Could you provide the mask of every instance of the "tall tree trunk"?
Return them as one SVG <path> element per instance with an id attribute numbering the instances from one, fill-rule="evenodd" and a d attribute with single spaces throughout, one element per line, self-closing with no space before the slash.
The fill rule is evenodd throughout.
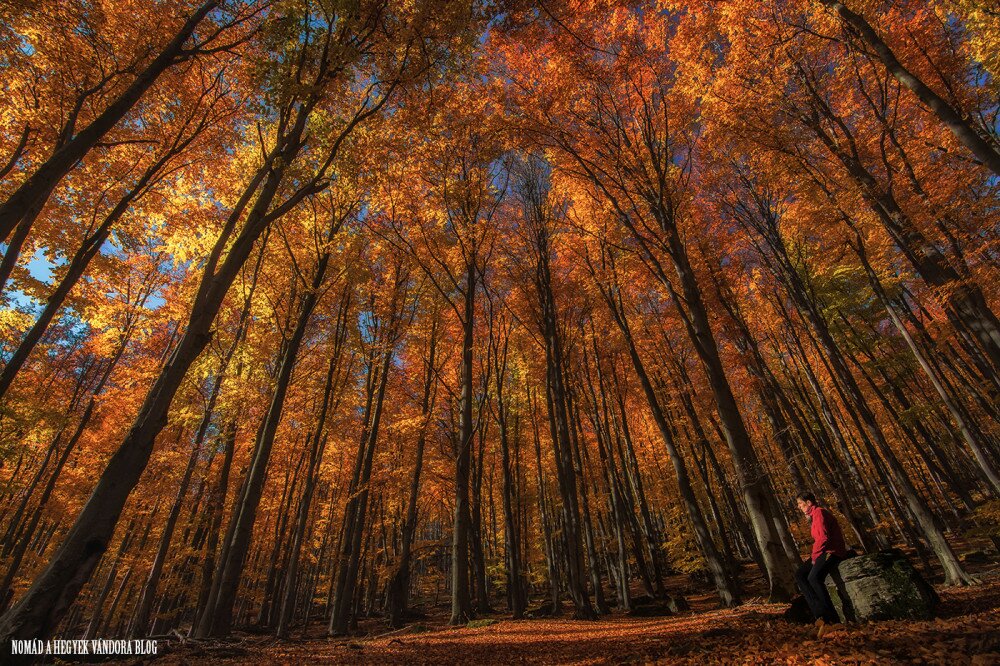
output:
<path id="1" fill-rule="evenodd" d="M 551 602 L 551 612 L 553 616 L 561 614 L 561 589 L 562 585 L 558 560 L 558 555 L 555 548 L 554 529 L 549 508 L 549 499 L 546 487 L 541 458 L 541 439 L 539 430 L 537 398 L 529 389 L 528 400 L 532 413 L 532 424 L 535 453 L 536 480 L 539 514 L 542 525 L 543 544 L 549 583 Z"/>
<path id="2" fill-rule="evenodd" d="M 232 418 L 223 429 L 222 435 L 223 461 L 216 484 L 211 493 L 208 506 L 209 518 L 208 532 L 205 543 L 201 575 L 201 581 L 190 633 L 195 634 L 200 626 L 209 603 L 213 585 L 213 580 L 216 567 L 216 557 L 228 488 L 237 432 L 237 422 Z"/>
<path id="3" fill-rule="evenodd" d="M 535 279 L 536 291 L 541 302 L 541 319 L 538 323 L 544 341 L 546 364 L 546 387 L 551 437 L 553 445 L 562 504 L 563 538 L 567 553 L 567 587 L 578 618 L 593 619 L 595 615 L 586 587 L 579 499 L 567 401 L 568 397 L 564 368 L 565 360 L 559 331 L 558 314 L 553 292 L 549 261 L 549 238 L 545 219 L 536 219 L 535 237 L 536 267 Z"/>
<path id="4" fill-rule="evenodd" d="M 581 456 L 581 436 L 582 421 L 571 389 L 567 397 L 567 410 L 571 417 L 570 431 L 575 467 L 578 471 L 579 488 L 584 535 L 591 585 L 594 591 L 594 603 L 598 613 L 604 615 L 610 614 L 610 608 L 605 599 L 596 544 L 591 516 L 588 488 L 586 477 L 586 455 Z"/>
<path id="5" fill-rule="evenodd" d="M 193 472 L 196 467 L 207 427 L 212 417 L 213 395 L 197 432 L 194 446 L 185 469 L 175 498 L 167 517 L 156 553 L 147 578 L 142 590 L 132 626 L 131 637 L 136 638 L 145 635 L 157 590 L 158 585 L 173 534 Z"/>
<path id="6" fill-rule="evenodd" d="M 117 577 L 117 571 L 125 553 L 131 544 L 134 536 L 135 521 L 133 520 L 126 531 L 115 557 L 111 564 L 104 584 L 98 592 L 93 604 L 91 619 L 82 637 L 85 641 L 95 638 L 102 619 L 103 607 L 106 600 Z"/>
<path id="7" fill-rule="evenodd" d="M 486 431 L 484 424 L 480 423 L 477 429 L 478 453 L 474 455 L 472 463 L 473 473 L 473 485 L 472 489 L 470 547 L 472 557 L 476 602 L 476 612 L 481 615 L 494 612 L 489 600 L 489 593 L 485 559 L 485 545 L 483 535 L 482 500 L 482 483 L 484 467 L 484 458 Z"/>
<path id="8" fill-rule="evenodd" d="M 372 463 L 378 438 L 387 383 L 392 361 L 395 355 L 395 332 L 396 322 L 392 321 L 385 337 L 380 340 L 385 347 L 381 352 L 381 359 L 377 354 L 378 350 L 373 350 L 369 363 L 368 396 L 366 400 L 365 420 L 354 473 L 355 482 L 351 487 L 351 497 L 345 510 L 344 534 L 341 546 L 341 555 L 333 611 L 330 618 L 328 633 L 332 636 L 348 634 L 352 618 L 356 617 L 355 605 L 358 574 L 361 566 L 363 539 L 367 517 Z M 392 318 L 397 316 L 393 311 Z"/>
<path id="9" fill-rule="evenodd" d="M 333 351 L 328 364 L 328 369 L 324 385 L 323 396 L 311 442 L 305 485 L 299 507 L 297 520 L 293 535 L 284 587 L 284 597 L 281 603 L 276 633 L 279 638 L 287 638 L 295 609 L 296 589 L 301 550 L 307 535 L 311 505 L 319 469 L 327 442 L 326 422 L 328 413 L 336 410 L 345 379 L 339 371 L 348 328 L 348 315 L 350 311 L 346 289 L 339 308 Z"/>
<path id="10" fill-rule="evenodd" d="M 397 628 L 402 626 L 408 608 L 412 549 L 418 517 L 417 507 L 427 430 L 433 410 L 437 339 L 437 320 L 432 322 L 427 360 L 425 362 L 425 370 L 422 396 L 420 405 L 422 422 L 417 440 L 413 474 L 411 481 L 406 513 L 402 527 L 401 546 L 399 561 L 388 584 L 389 624 L 393 627 Z"/>
<path id="11" fill-rule="evenodd" d="M 275 388 L 266 417 L 257 437 L 249 470 L 244 485 L 244 494 L 237 513 L 231 518 L 235 526 L 230 547 L 223 567 L 219 592 L 215 605 L 206 615 L 213 617 L 211 629 L 204 635 L 225 636 L 231 631 L 234 607 L 252 537 L 257 512 L 263 492 L 266 475 L 272 449 L 300 348 L 317 301 L 330 259 L 330 253 L 324 253 L 319 257 L 309 289 L 302 298 L 295 327 L 283 350 Z M 333 224 L 328 235 L 328 240 L 335 234 L 337 225 Z"/>
<path id="12" fill-rule="evenodd" d="M 859 233 L 853 246 L 863 266 L 873 290 L 909 349 L 926 375 L 954 421 L 963 439 L 969 447 L 976 461 L 989 482 L 993 493 L 1000 494 L 1000 473 L 995 467 L 983 442 L 981 442 L 977 431 L 973 429 L 966 416 L 945 389 L 938 374 L 931 366 L 923 351 L 917 346 L 916 342 L 897 312 L 869 261 Z"/>
<path id="13" fill-rule="evenodd" d="M 215 382 L 206 405 L 205 412 L 196 432 L 192 455 L 178 491 L 178 495 L 168 517 L 157 553 L 154 559 L 137 608 L 132 626 L 132 638 L 139 638 L 147 628 L 158 584 L 186 489 L 215 412 L 215 407 L 232 359 L 245 332 L 250 311 L 252 294 L 255 290 L 267 241 L 265 237 L 253 271 L 250 288 L 244 299 L 237 325 L 237 329 L 232 341 L 222 357 Z M 224 468 L 224 472 L 228 477 L 228 463 Z M 231 449 L 228 458 L 231 462 Z"/>
<path id="14" fill-rule="evenodd" d="M 460 418 L 455 467 L 456 496 L 455 501 L 451 572 L 452 605 L 450 625 L 464 624 L 474 617 L 469 588 L 469 535 L 471 527 L 471 515 L 469 501 L 470 465 L 474 433 L 473 412 L 473 356 L 475 313 L 475 298 L 478 281 L 475 253 L 471 261 L 467 262 L 466 279 L 464 290 L 463 332 L 461 369 Z"/>
<path id="15" fill-rule="evenodd" d="M 681 288 L 681 294 L 676 293 L 670 281 L 662 270 L 658 272 L 678 308 L 689 337 L 704 367 L 716 405 L 723 436 L 729 448 L 734 468 L 743 490 L 743 497 L 765 566 L 769 582 L 769 598 L 776 601 L 789 599 L 794 589 L 792 561 L 788 558 L 779 533 L 775 527 L 771 491 L 766 474 L 755 451 L 724 369 L 698 283 L 676 225 L 665 212 L 658 211 L 659 220 L 665 236 L 666 249 L 673 263 Z"/>
<path id="16" fill-rule="evenodd" d="M 709 532 L 692 486 L 686 464 L 674 441 L 673 434 L 634 340 L 620 296 L 599 284 L 603 295 L 623 336 L 632 365 L 642 387 L 649 407 L 673 466 L 681 498 L 694 531 L 699 548 L 704 556 L 721 602 L 726 607 L 738 605 L 742 602 L 737 586 L 726 570 L 723 560 Z"/>
<path id="17" fill-rule="evenodd" d="M 506 385 L 509 332 L 505 331 L 502 341 L 493 345 L 494 378 L 496 397 L 496 417 L 498 425 L 501 450 L 502 482 L 502 505 L 504 517 L 504 546 L 507 580 L 507 594 L 513 619 L 522 619 L 527 606 L 523 577 L 520 540 L 521 536 L 515 517 L 514 497 L 516 492 L 515 483 L 516 469 L 512 469 L 512 462 L 510 452 L 509 409 L 505 392 Z"/>

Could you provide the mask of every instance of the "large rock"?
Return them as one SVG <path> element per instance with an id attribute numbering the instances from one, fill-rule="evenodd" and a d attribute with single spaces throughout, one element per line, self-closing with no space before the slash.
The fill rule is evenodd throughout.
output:
<path id="1" fill-rule="evenodd" d="M 934 590 L 913 567 L 901 551 L 893 549 L 843 560 L 826 579 L 826 585 L 834 606 L 843 620 L 855 622 L 873 620 L 902 619 L 927 619 L 932 617 L 939 598 Z"/>

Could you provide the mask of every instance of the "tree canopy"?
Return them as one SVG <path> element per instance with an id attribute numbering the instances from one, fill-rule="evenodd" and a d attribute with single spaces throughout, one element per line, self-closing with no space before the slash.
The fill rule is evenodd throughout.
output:
<path id="1" fill-rule="evenodd" d="M 505 608 L 518 619 L 541 599 L 582 619 L 630 609 L 638 593 L 655 597 L 675 611 L 687 606 L 674 574 L 701 576 L 726 608 L 746 600 L 744 565 L 753 565 L 771 600 L 788 600 L 809 530 L 797 518 L 793 495 L 809 490 L 825 498 L 859 551 L 903 544 L 955 586 L 976 583 L 955 551 L 956 538 L 996 538 L 1000 480 L 1000 15 L 982 0 L 635 0 L 479 0 L 39 0 L 0 8 L 0 585 L 0 638 L 222 636 L 252 624 L 284 638 L 318 623 L 340 636 L 376 614 L 401 627 L 416 600 L 449 599 L 453 625 Z"/>

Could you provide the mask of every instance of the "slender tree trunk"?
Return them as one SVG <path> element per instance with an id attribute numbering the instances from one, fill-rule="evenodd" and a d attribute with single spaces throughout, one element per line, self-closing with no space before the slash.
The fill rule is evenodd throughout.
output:
<path id="1" fill-rule="evenodd" d="M 355 469 L 356 484 L 352 484 L 352 496 L 345 510 L 345 525 L 333 612 L 331 616 L 328 631 L 331 636 L 344 635 L 348 633 L 352 617 L 356 617 L 356 612 L 351 611 L 355 604 L 355 594 L 362 557 L 363 536 L 367 519 L 367 511 L 370 489 L 369 485 L 374 453 L 378 437 L 383 405 L 390 367 L 394 354 L 394 340 L 382 352 L 380 367 L 376 365 L 377 358 L 371 357 L 372 374 L 368 381 L 369 388 L 368 407 L 365 411 L 365 425 Z"/>
<path id="2" fill-rule="evenodd" d="M 402 529 L 400 559 L 388 585 L 389 622 L 391 627 L 401 627 L 408 609 L 412 547 L 416 532 L 418 513 L 417 507 L 427 430 L 433 409 L 437 338 L 437 322 L 433 321 L 430 333 L 428 356 L 425 362 L 425 369 L 421 410 L 422 423 L 417 440 L 413 475 L 411 481 L 407 510 Z"/>
<path id="3" fill-rule="evenodd" d="M 554 530 L 548 506 L 549 501 L 546 489 L 541 459 L 541 438 L 539 433 L 537 399 L 529 390 L 528 399 L 532 412 L 533 437 L 535 452 L 536 480 L 538 500 L 539 514 L 542 525 L 542 535 L 550 590 L 551 604 L 551 612 L 553 616 L 561 614 L 561 579 L 553 534 Z"/>
<path id="4" fill-rule="evenodd" d="M 469 588 L 469 537 L 471 518 L 469 503 L 469 491 L 471 452 L 474 434 L 473 411 L 473 356 L 475 313 L 475 298 L 478 281 L 475 254 L 471 262 L 467 262 L 466 281 L 464 292 L 463 334 L 461 372 L 460 423 L 455 466 L 456 491 L 452 551 L 452 608 L 450 625 L 464 624 L 474 617 Z"/>
<path id="5" fill-rule="evenodd" d="M 986 448 L 968 422 L 964 414 L 945 389 L 938 375 L 932 368 L 925 355 L 918 346 L 887 295 L 877 275 L 871 267 L 860 235 L 858 235 L 854 247 L 856 253 L 861 261 L 873 290 L 909 349 L 926 375 L 957 426 L 962 438 L 970 448 L 976 461 L 988 480 L 994 494 L 1000 494 L 1000 475 L 989 456 Z"/>
<path id="6" fill-rule="evenodd" d="M 524 587 L 520 550 L 520 535 L 514 513 L 515 477 L 517 469 L 512 469 L 508 415 L 505 393 L 505 382 L 507 367 L 508 338 L 504 337 L 502 345 L 498 345 L 499 349 L 494 349 L 494 369 L 496 400 L 496 416 L 498 424 L 501 449 L 501 461 L 503 482 L 502 497 L 504 520 L 504 547 L 507 572 L 508 599 L 514 619 L 521 619 L 526 609 L 527 603 Z"/>
<path id="7" fill-rule="evenodd" d="M 581 456 L 580 429 L 582 427 L 577 405 L 573 399 L 573 391 L 567 396 L 568 412 L 572 417 L 571 438 L 576 469 L 579 470 L 578 477 L 584 535 L 591 585 L 594 591 L 594 602 L 598 613 L 604 615 L 610 614 L 610 609 L 605 598 L 600 569 L 600 562 L 598 558 L 590 507 L 588 490 L 585 471 L 588 465 L 585 466 L 586 455 Z"/>
<path id="8" fill-rule="evenodd" d="M 144 635 L 149 623 L 150 616 L 158 585 L 173 534 L 191 478 L 198 460 L 207 427 L 212 415 L 212 408 L 208 407 L 195 438 L 195 444 L 184 472 L 174 501 L 168 514 L 157 550 L 146 581 L 143 587 L 132 626 L 131 637 L 136 638 Z M 210 398 L 209 405 L 213 404 L 214 400 Z"/>
<path id="9" fill-rule="evenodd" d="M 602 287 L 602 293 L 626 342 L 626 346 L 634 371 L 639 379 L 649 407 L 673 466 L 680 494 L 695 533 L 699 548 L 704 556 L 718 594 L 723 605 L 727 607 L 738 605 L 742 602 L 737 586 L 725 568 L 723 560 L 709 532 L 692 486 L 686 464 L 675 443 L 673 434 L 654 388 L 636 347 L 621 301 Z"/>
<path id="10" fill-rule="evenodd" d="M 563 539 L 567 552 L 567 584 L 570 597 L 574 604 L 577 617 L 592 620 L 595 616 L 586 587 L 579 501 L 567 404 L 568 392 L 565 384 L 564 359 L 558 328 L 557 313 L 549 270 L 548 233 L 540 225 L 536 235 L 536 289 L 541 300 L 542 318 L 539 324 L 544 340 L 547 371 L 546 389 L 549 411 L 550 433 L 553 444 L 562 503 Z"/>
<path id="11" fill-rule="evenodd" d="M 312 436 L 305 486 L 299 508 L 297 522 L 294 530 L 284 588 L 284 597 L 281 604 L 276 634 L 279 638 L 288 638 L 290 626 L 295 612 L 296 589 L 301 549 L 307 535 L 311 504 L 318 473 L 328 438 L 326 431 L 327 416 L 331 409 L 331 400 L 339 404 L 339 394 L 343 386 L 339 371 L 347 329 L 347 318 L 350 311 L 346 290 L 340 306 L 333 352 L 331 356 L 325 381 L 322 401 L 315 430 Z"/>
<path id="12" fill-rule="evenodd" d="M 133 529 L 135 525 L 134 520 L 126 531 L 115 557 L 111 564 L 104 584 L 98 593 L 96 599 L 93 603 L 93 609 L 90 622 L 82 637 L 85 640 L 90 640 L 95 637 L 102 619 L 103 607 L 117 577 L 118 568 L 125 553 L 131 544 L 134 534 Z"/>
<path id="13" fill-rule="evenodd" d="M 323 282 L 330 255 L 322 254 L 315 269 L 310 290 L 303 297 L 295 327 L 283 351 L 274 393 L 263 426 L 259 431 L 244 487 L 244 496 L 236 514 L 231 518 L 235 526 L 232 540 L 222 572 L 221 582 L 216 603 L 207 614 L 213 617 L 211 631 L 206 635 L 219 636 L 228 635 L 232 628 L 234 606 L 252 536 L 257 511 L 263 492 L 266 474 L 271 452 L 300 348 L 318 297 L 318 291 Z"/>
<path id="14" fill-rule="evenodd" d="M 471 508 L 471 524 L 470 541 L 476 598 L 476 612 L 481 615 L 492 613 L 493 609 L 490 603 L 486 568 L 485 563 L 485 545 L 483 537 L 482 498 L 482 482 L 484 467 L 484 458 L 486 431 L 484 424 L 480 423 L 477 429 L 479 446 L 478 453 L 473 458 L 473 482 Z"/>
<path id="15" fill-rule="evenodd" d="M 293 509 L 295 502 L 302 465 L 305 459 L 306 451 L 304 446 L 292 473 L 290 483 L 287 474 L 291 467 L 287 468 L 282 498 L 278 505 L 278 513 L 275 522 L 272 550 L 266 566 L 267 576 L 262 589 L 262 602 L 256 618 L 256 626 L 263 628 L 270 628 L 274 626 L 275 608 L 273 602 L 281 598 L 281 586 L 284 579 L 283 552 L 287 552 L 285 537 L 289 518 L 298 512 Z M 294 441 L 293 449 L 297 448 Z"/>
<path id="16" fill-rule="evenodd" d="M 771 493 L 765 472 L 754 449 L 731 387 L 726 376 L 697 281 L 676 228 L 672 223 L 666 227 L 669 248 L 682 289 L 683 299 L 674 294 L 675 302 L 686 304 L 687 313 L 683 318 L 690 337 L 706 371 L 711 389 L 716 401 L 723 434 L 731 453 L 733 464 L 742 487 L 744 498 L 767 571 L 770 586 L 769 597 L 775 601 L 788 599 L 793 591 L 792 566 L 774 524 Z"/>

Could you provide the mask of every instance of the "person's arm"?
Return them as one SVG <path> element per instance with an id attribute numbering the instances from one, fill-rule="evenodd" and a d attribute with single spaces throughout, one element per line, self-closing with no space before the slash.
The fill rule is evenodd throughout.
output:
<path id="1" fill-rule="evenodd" d="M 815 524 L 813 531 L 814 541 L 813 552 L 821 554 L 828 552 L 830 533 L 829 525 L 830 515 L 825 509 L 821 508 L 815 512 L 813 519 Z"/>

